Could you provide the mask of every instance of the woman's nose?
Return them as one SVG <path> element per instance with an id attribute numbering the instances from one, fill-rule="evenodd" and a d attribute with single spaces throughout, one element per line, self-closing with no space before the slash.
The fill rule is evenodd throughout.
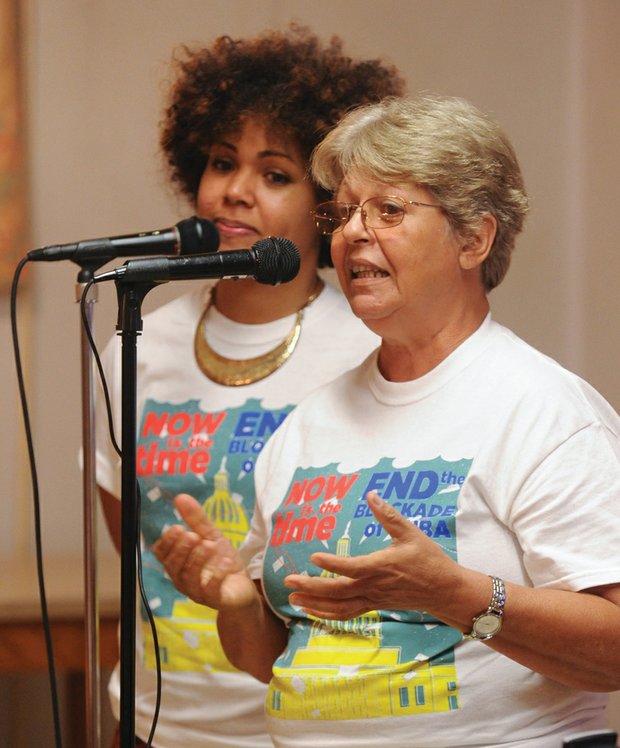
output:
<path id="1" fill-rule="evenodd" d="M 254 200 L 254 181 L 251 175 L 243 173 L 241 170 L 231 174 L 226 186 L 226 198 L 232 203 L 241 202 L 248 204 L 252 204 Z"/>
<path id="2" fill-rule="evenodd" d="M 357 206 L 342 229 L 343 236 L 347 241 L 351 242 L 361 238 L 367 238 L 368 234 L 365 223 L 365 220 L 362 208 Z"/>

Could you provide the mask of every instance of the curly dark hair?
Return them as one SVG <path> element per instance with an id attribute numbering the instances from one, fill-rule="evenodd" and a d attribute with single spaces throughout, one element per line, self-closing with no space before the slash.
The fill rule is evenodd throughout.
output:
<path id="1" fill-rule="evenodd" d="M 343 41 L 334 35 L 326 45 L 306 27 L 291 23 L 286 31 L 270 30 L 252 38 L 236 39 L 223 35 L 206 48 L 179 47 L 173 63 L 177 76 L 170 92 L 170 100 L 162 123 L 160 141 L 173 184 L 187 197 L 195 201 L 201 177 L 206 167 L 210 145 L 224 135 L 240 131 L 244 120 L 249 116 L 268 124 L 271 132 L 296 144 L 307 162 L 313 149 L 348 110 L 360 104 L 377 102 L 388 95 L 401 95 L 404 91 L 404 81 L 395 66 L 376 60 L 354 60 L 343 54 Z M 317 196 L 322 198 L 324 192 L 317 187 Z"/>

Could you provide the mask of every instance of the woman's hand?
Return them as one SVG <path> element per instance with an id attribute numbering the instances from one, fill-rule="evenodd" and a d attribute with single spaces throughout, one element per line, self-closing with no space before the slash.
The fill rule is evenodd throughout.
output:
<path id="1" fill-rule="evenodd" d="M 187 494 L 180 494 L 174 500 L 175 507 L 190 530 L 185 529 L 178 524 L 167 529 L 152 547 L 153 552 L 158 560 L 162 563 L 176 588 L 196 602 L 220 610 L 236 610 L 257 604 L 258 596 L 255 584 L 250 578 L 235 548 L 219 529 L 207 519 L 199 502 Z"/>
<path id="2" fill-rule="evenodd" d="M 312 554 L 311 561 L 321 568 L 339 575 L 335 578 L 300 575 L 289 575 L 284 581 L 285 585 L 295 590 L 290 596 L 290 602 L 317 617 L 344 620 L 374 609 L 415 609 L 438 613 L 445 602 L 451 602 L 452 591 L 460 586 L 464 570 L 445 553 L 438 545 L 375 493 L 371 491 L 366 499 L 375 517 L 393 540 L 386 548 L 364 556 L 340 557 L 333 554 L 319 553 Z"/>

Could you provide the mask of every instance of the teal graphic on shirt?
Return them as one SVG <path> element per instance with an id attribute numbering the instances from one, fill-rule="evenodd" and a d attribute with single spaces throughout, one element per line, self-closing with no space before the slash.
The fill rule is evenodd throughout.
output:
<path id="1" fill-rule="evenodd" d="M 395 509 L 441 546 L 445 553 L 456 560 L 456 512 L 459 493 L 471 465 L 471 459 L 447 461 L 440 457 L 395 467 L 391 458 L 382 458 L 375 466 L 344 475 L 335 463 L 319 468 L 296 469 L 285 499 L 273 516 L 272 533 L 264 562 L 264 588 L 270 602 L 276 611 L 290 620 L 289 645 L 275 663 L 267 710 L 271 716 L 289 719 L 345 719 L 395 716 L 458 709 L 458 692 L 453 647 L 463 636 L 423 611 L 410 610 L 376 610 L 347 621 L 316 619 L 290 604 L 282 579 L 289 573 L 330 575 L 308 561 L 313 552 L 320 551 L 355 557 L 385 548 L 391 539 L 369 510 L 364 497 L 374 489 Z"/>
<path id="2" fill-rule="evenodd" d="M 250 399 L 241 406 L 224 411 L 208 412 L 201 408 L 198 399 L 176 404 L 146 400 L 139 429 L 136 458 L 141 500 L 141 529 L 144 541 L 142 557 L 144 582 L 150 607 L 157 620 L 158 639 L 162 668 L 170 670 L 233 670 L 221 650 L 215 623 L 216 613 L 208 608 L 194 604 L 176 589 L 150 550 L 166 526 L 180 523 L 171 501 L 179 492 L 189 493 L 201 503 L 208 518 L 215 523 L 237 548 L 248 531 L 255 504 L 253 473 L 256 459 L 268 439 L 292 409 L 291 405 L 275 410 L 266 410 L 258 399 Z M 152 633 L 144 609 L 142 612 L 146 667 L 155 667 Z"/>

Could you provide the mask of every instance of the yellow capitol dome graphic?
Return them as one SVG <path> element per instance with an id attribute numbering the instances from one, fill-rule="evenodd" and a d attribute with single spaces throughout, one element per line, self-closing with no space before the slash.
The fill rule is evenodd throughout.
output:
<path id="1" fill-rule="evenodd" d="M 206 606 L 200 605 L 188 599 L 174 601 L 171 617 L 158 619 L 157 630 L 161 668 L 168 671 L 201 672 L 209 671 L 222 672 L 237 672 L 226 658 L 217 634 L 216 611 Z M 234 500 L 230 491 L 229 474 L 226 468 L 226 456 L 214 478 L 214 492 L 204 503 L 203 510 L 210 521 L 216 525 L 236 548 L 240 545 L 248 530 L 248 521 L 241 503 Z M 148 668 L 155 669 L 156 665 L 152 634 L 149 622 L 143 622 L 142 627 L 145 645 L 145 663 Z"/>
<path id="2" fill-rule="evenodd" d="M 203 510 L 209 520 L 215 524 L 236 548 L 240 546 L 248 531 L 249 527 L 248 521 L 242 504 L 235 501 L 230 491 L 229 474 L 226 468 L 226 457 L 224 457 L 218 471 L 214 477 L 214 493 L 207 498 L 203 506 Z"/>

